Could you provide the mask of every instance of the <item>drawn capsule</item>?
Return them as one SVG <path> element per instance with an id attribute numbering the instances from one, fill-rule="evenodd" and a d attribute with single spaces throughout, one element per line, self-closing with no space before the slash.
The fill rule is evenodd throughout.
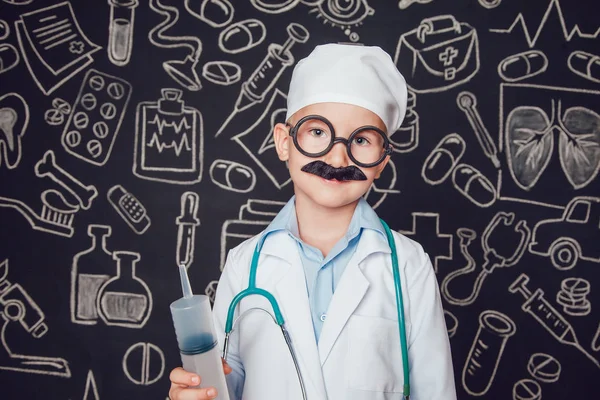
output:
<path id="1" fill-rule="evenodd" d="M 535 76 L 546 71 L 548 64 L 547 57 L 541 51 L 535 50 L 528 51 L 512 55 L 507 57 L 500 62 L 498 66 L 498 73 L 506 82 L 515 82 Z"/>
<path id="2" fill-rule="evenodd" d="M 488 207 L 493 204 L 496 198 L 496 194 L 495 189 L 491 182 L 480 172 L 472 166 L 465 164 L 460 164 L 454 169 L 452 177 L 454 185 L 458 191 L 474 203 L 480 207 Z"/>
<path id="3" fill-rule="evenodd" d="M 575 51 L 570 54 L 567 62 L 571 71 L 580 76 L 593 82 L 600 83 L 600 56 L 582 51 Z"/>

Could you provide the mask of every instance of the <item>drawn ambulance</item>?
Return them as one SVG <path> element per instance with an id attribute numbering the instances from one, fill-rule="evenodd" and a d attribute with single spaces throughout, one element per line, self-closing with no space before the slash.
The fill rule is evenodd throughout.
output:
<path id="1" fill-rule="evenodd" d="M 573 198 L 566 207 L 561 218 L 539 221 L 534 227 L 532 240 L 529 246 L 529 251 L 534 254 L 550 257 L 553 265 L 560 270 L 568 270 L 574 267 L 580 259 L 596 262 L 600 262 L 600 246 L 597 245 L 600 238 L 600 198 L 582 196 Z"/>

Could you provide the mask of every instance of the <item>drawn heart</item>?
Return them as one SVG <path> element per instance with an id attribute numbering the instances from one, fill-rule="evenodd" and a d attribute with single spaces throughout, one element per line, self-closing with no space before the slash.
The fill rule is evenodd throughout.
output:
<path id="1" fill-rule="evenodd" d="M 535 185 L 547 166 L 551 158 L 554 142 L 551 124 L 545 112 L 538 107 L 520 106 L 511 111 L 507 119 L 505 136 L 509 169 L 516 183 L 525 190 L 529 190 Z"/>
<path id="2" fill-rule="evenodd" d="M 562 168 L 572 186 L 576 189 L 584 187 L 592 181 L 596 176 L 600 168 L 600 115 L 589 109 L 582 107 L 574 107 L 566 110 L 562 120 L 562 127 L 559 138 L 559 152 Z"/>
<path id="3" fill-rule="evenodd" d="M 27 104 L 21 96 L 15 93 L 9 93 L 0 97 L 0 167 L 4 162 L 8 168 L 13 170 L 18 164 L 21 157 L 21 138 L 24 134 L 28 124 L 29 116 L 29 112 Z"/>

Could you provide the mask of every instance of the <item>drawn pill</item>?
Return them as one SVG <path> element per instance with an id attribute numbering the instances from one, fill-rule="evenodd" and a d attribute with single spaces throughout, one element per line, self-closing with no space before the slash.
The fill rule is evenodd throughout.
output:
<path id="1" fill-rule="evenodd" d="M 213 61 L 205 64 L 202 70 L 202 76 L 209 81 L 217 84 L 226 86 L 235 83 L 241 79 L 241 68 L 235 63 L 227 61 Z"/>
<path id="2" fill-rule="evenodd" d="M 133 345 L 128 349 L 123 357 L 122 364 L 123 371 L 129 380 L 138 385 L 150 385 L 158 381 L 163 375 L 165 368 L 165 359 L 162 350 L 157 346 L 151 343 L 140 342 Z"/>
<path id="3" fill-rule="evenodd" d="M 422 173 L 424 180 L 428 183 L 434 185 L 442 183 L 451 173 L 464 153 L 465 149 L 465 144 L 463 139 L 456 133 L 452 133 L 442 139 L 426 159 L 423 166 Z"/>
<path id="4" fill-rule="evenodd" d="M 44 115 L 44 118 L 46 122 L 50 125 L 55 126 L 62 124 L 64 121 L 64 115 L 57 109 L 54 108 L 47 110 Z"/>
<path id="5" fill-rule="evenodd" d="M 556 382 L 560 378 L 561 367 L 560 363 L 552 356 L 544 353 L 535 353 L 530 358 L 527 365 L 527 369 L 532 376 L 541 382 L 548 383 Z"/>
<path id="6" fill-rule="evenodd" d="M 586 279 L 575 277 L 571 277 L 573 278 L 568 278 L 564 279 L 561 283 L 561 289 L 566 292 L 575 296 L 584 296 L 590 293 L 590 283 Z"/>
<path id="7" fill-rule="evenodd" d="M 570 54 L 567 62 L 570 70 L 576 74 L 584 78 L 597 83 L 600 83 L 600 56 L 582 51 L 575 51 Z"/>
<path id="8" fill-rule="evenodd" d="M 488 207 L 493 204 L 496 198 L 496 194 L 495 189 L 491 182 L 480 172 L 472 166 L 465 164 L 460 164 L 454 169 L 452 178 L 454 185 L 458 191 L 470 200 L 475 204 L 481 207 Z"/>
<path id="9" fill-rule="evenodd" d="M 9 35 L 10 31 L 10 28 L 7 22 L 3 20 L 0 19 L 0 40 L 6 39 Z"/>
<path id="10" fill-rule="evenodd" d="M 236 54 L 248 50 L 258 45 L 263 42 L 266 36 L 266 30 L 263 23 L 261 21 L 254 19 L 249 19 L 232 24 L 222 31 L 219 36 L 219 46 L 225 53 Z"/>
<path id="11" fill-rule="evenodd" d="M 125 94 L 125 90 L 124 86 L 120 83 L 116 82 L 113 82 L 108 85 L 107 91 L 109 95 L 110 96 L 114 99 L 118 100 L 122 98 Z"/>
<path id="12" fill-rule="evenodd" d="M 60 98 L 54 98 L 52 102 L 52 107 L 57 110 L 61 113 L 66 115 L 70 114 L 71 110 L 71 108 L 70 104 L 66 101 Z"/>
<path id="13" fill-rule="evenodd" d="M 254 188 L 256 181 L 256 177 L 254 172 L 251 168 L 239 163 L 227 160 L 218 159 L 212 163 L 209 173 L 213 182 L 218 186 L 224 189 L 241 193 L 246 193 L 250 191 Z"/>
<path id="14" fill-rule="evenodd" d="M 10 44 L 6 43 L 2 43 L 0 46 L 0 74 L 8 71 L 13 68 L 18 64 L 19 60 L 18 52 L 15 47 Z"/>
<path id="15" fill-rule="evenodd" d="M 99 75 L 95 75 L 90 78 L 89 82 L 89 86 L 93 89 L 97 91 L 99 91 L 103 89 L 105 85 L 105 81 L 103 77 Z"/>
<path id="16" fill-rule="evenodd" d="M 546 70 L 548 66 L 548 60 L 542 51 L 534 50 L 524 52 L 508 56 L 499 63 L 498 70 L 499 75 L 506 81 L 511 82 L 515 82 L 538 75 Z"/>
<path id="17" fill-rule="evenodd" d="M 110 103 L 104 103 L 100 108 L 100 113 L 102 117 L 108 120 L 109 120 L 113 119 L 116 115 L 117 114 L 117 110 L 114 104 Z"/>
<path id="18" fill-rule="evenodd" d="M 85 109 L 89 111 L 93 110 L 96 106 L 96 101 L 97 103 L 95 96 L 91 93 L 86 93 L 81 99 L 81 104 Z"/>
<path id="19" fill-rule="evenodd" d="M 205 22 L 212 27 L 222 27 L 228 24 L 233 19 L 234 9 L 229 0 L 212 0 L 208 1 L 190 0 L 185 0 L 185 6 L 189 13 L 197 18 Z"/>
<path id="20" fill-rule="evenodd" d="M 75 114 L 73 118 L 73 122 L 76 128 L 80 129 L 84 129 L 88 126 L 89 120 L 89 119 L 88 115 L 84 112 L 80 111 Z"/>
<path id="21" fill-rule="evenodd" d="M 107 137 L 109 133 L 109 129 L 106 123 L 102 121 L 99 121 L 93 124 L 92 130 L 95 136 L 99 138 L 100 139 Z"/>
<path id="22" fill-rule="evenodd" d="M 75 147 L 79 145 L 81 141 L 81 135 L 78 131 L 74 130 L 70 131 L 69 131 L 65 137 L 65 141 L 68 146 L 71 147 Z"/>
<path id="23" fill-rule="evenodd" d="M 90 140 L 87 144 L 87 149 L 90 155 L 95 158 L 99 157 L 102 153 L 102 145 L 99 141 L 94 139 L 95 140 Z"/>
<path id="24" fill-rule="evenodd" d="M 513 388 L 513 400 L 542 400 L 541 388 L 539 384 L 535 381 L 530 379 L 522 379 L 515 384 Z"/>

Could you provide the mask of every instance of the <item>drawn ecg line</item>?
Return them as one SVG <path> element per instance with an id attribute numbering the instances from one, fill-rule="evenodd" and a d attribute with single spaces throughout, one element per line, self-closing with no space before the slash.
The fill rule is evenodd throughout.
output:
<path id="1" fill-rule="evenodd" d="M 510 33 L 520 24 L 522 28 L 529 46 L 530 48 L 534 47 L 554 7 L 555 8 L 562 30 L 564 37 L 567 42 L 571 40 L 576 35 L 581 38 L 586 39 L 596 39 L 600 34 L 600 25 L 594 33 L 583 33 L 577 24 L 572 27 L 570 31 L 567 28 L 565 19 L 560 5 L 559 0 L 551 0 L 533 37 L 531 37 L 530 30 L 527 26 L 525 19 L 522 13 L 519 13 L 512 24 L 506 29 L 490 29 L 490 32 L 499 33 Z"/>

